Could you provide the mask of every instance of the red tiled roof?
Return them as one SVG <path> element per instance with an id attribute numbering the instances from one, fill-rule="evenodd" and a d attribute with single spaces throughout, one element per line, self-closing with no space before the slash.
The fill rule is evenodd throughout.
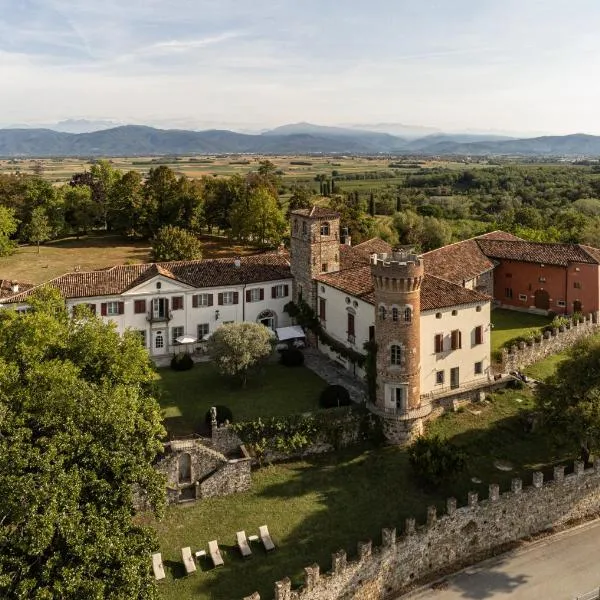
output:
<path id="1" fill-rule="evenodd" d="M 496 240 L 519 241 L 523 241 L 522 239 L 515 235 L 511 233 L 506 232 L 499 230 L 494 231 L 490 232 L 477 236 L 473 239 L 487 239 Z"/>
<path id="2" fill-rule="evenodd" d="M 4 279 L 0 279 L 0 298 L 3 298 L 14 295 L 13 289 L 13 285 L 18 285 L 19 291 L 25 291 L 33 287 L 35 285 L 31 283 L 16 282 L 18 281 Z"/>
<path id="3" fill-rule="evenodd" d="M 421 290 L 421 310 L 423 311 L 488 301 L 490 297 L 477 291 L 471 290 L 438 277 L 426 273 L 423 279 Z M 373 285 L 370 266 L 364 266 L 333 273 L 327 273 L 319 275 L 316 280 L 371 304 L 375 302 Z"/>
<path id="4" fill-rule="evenodd" d="M 342 271 L 360 266 L 367 265 L 370 263 L 369 255 L 362 251 L 356 249 L 356 247 L 349 246 L 345 244 L 340 244 L 340 268 Z"/>
<path id="5" fill-rule="evenodd" d="M 284 255 L 273 253 L 257 254 L 239 258 L 240 266 L 236 266 L 233 258 L 193 261 L 184 261 L 164 263 L 153 263 L 130 265 L 122 265 L 96 271 L 67 273 L 44 284 L 57 288 L 65 298 L 77 298 L 118 295 L 141 284 L 157 275 L 161 275 L 196 288 L 229 286 L 291 278 L 289 263 Z M 7 302 L 24 302 L 32 290 L 39 286 L 35 286 L 30 290 L 11 296 Z"/>
<path id="6" fill-rule="evenodd" d="M 312 208 L 302 209 L 297 209 L 291 212 L 291 214 L 301 215 L 301 216 L 317 218 L 340 218 L 340 213 L 332 209 L 326 207 L 314 206 L 310 207 Z"/>
<path id="7" fill-rule="evenodd" d="M 375 237 L 354 246 L 355 249 L 365 252 L 370 255 L 372 254 L 391 253 L 393 248 L 389 243 L 377 237 Z"/>
<path id="8" fill-rule="evenodd" d="M 560 243 L 546 243 L 525 241 L 478 239 L 477 243 L 483 252 L 491 258 L 540 263 L 562 266 L 567 266 L 571 263 L 583 263 L 600 264 L 596 250 L 596 256 L 584 247 L 578 244 Z"/>

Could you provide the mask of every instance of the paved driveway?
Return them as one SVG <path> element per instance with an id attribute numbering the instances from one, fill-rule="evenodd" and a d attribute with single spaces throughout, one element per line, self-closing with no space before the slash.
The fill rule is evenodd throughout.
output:
<path id="1" fill-rule="evenodd" d="M 600 586 L 600 521 L 596 521 L 532 544 L 522 549 L 486 561 L 450 577 L 435 589 L 430 588 L 400 597 L 404 600 L 456 600 L 469 599 L 474 600 L 501 599 L 522 600 L 571 600 Z"/>

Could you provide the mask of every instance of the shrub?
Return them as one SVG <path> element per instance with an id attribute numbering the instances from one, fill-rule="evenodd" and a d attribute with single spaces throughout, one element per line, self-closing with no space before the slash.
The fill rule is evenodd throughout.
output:
<path id="1" fill-rule="evenodd" d="M 425 484 L 435 486 L 453 478 L 465 469 L 465 456 L 460 450 L 449 442 L 442 439 L 438 436 L 427 438 L 420 436 L 408 447 L 409 461 L 415 473 Z"/>
<path id="2" fill-rule="evenodd" d="M 301 366 L 304 362 L 304 355 L 302 351 L 293 347 L 292 349 L 286 349 L 281 352 L 280 361 L 283 365 L 290 367 Z"/>
<path id="3" fill-rule="evenodd" d="M 232 424 L 233 420 L 233 413 L 229 407 L 222 405 L 217 405 L 215 406 L 217 413 L 217 421 L 218 425 L 222 425 L 227 421 Z M 205 422 L 207 426 L 211 427 L 211 414 L 209 409 L 205 415 Z"/>
<path id="4" fill-rule="evenodd" d="M 193 359 L 189 353 L 179 353 L 173 355 L 170 365 L 173 370 L 179 371 L 183 371 L 191 369 L 194 365 Z"/>
<path id="5" fill-rule="evenodd" d="M 350 393 L 343 386 L 337 385 L 330 385 L 322 391 L 320 398 L 320 406 L 324 408 L 330 408 L 351 405 Z"/>

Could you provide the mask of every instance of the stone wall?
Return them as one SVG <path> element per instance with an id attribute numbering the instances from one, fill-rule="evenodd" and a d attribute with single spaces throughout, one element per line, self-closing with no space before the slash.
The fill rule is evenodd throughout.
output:
<path id="1" fill-rule="evenodd" d="M 251 462 L 250 458 L 243 458 L 229 461 L 208 478 L 199 483 L 197 495 L 198 498 L 206 498 L 218 496 L 223 496 L 249 490 L 251 486 Z"/>
<path id="2" fill-rule="evenodd" d="M 435 507 L 428 507 L 426 523 L 418 527 L 414 518 L 407 518 L 402 533 L 399 537 L 395 528 L 382 529 L 381 545 L 375 548 L 370 541 L 358 542 L 356 558 L 348 560 L 345 551 L 334 552 L 330 572 L 322 576 L 319 565 L 314 564 L 305 568 L 305 584 L 300 589 L 292 590 L 289 578 L 275 583 L 274 600 L 382 600 L 394 593 L 402 593 L 419 582 L 472 563 L 503 549 L 509 548 L 520 540 L 545 531 L 563 527 L 578 520 L 591 518 L 600 514 L 600 461 L 591 469 L 585 470 L 582 462 L 575 462 L 573 474 L 565 476 L 565 467 L 555 467 L 553 480 L 545 482 L 542 472 L 534 472 L 532 486 L 524 488 L 520 479 L 513 479 L 510 490 L 500 494 L 499 485 L 490 484 L 488 499 L 480 500 L 475 492 L 469 493 L 466 506 L 458 508 L 456 498 L 447 499 L 445 514 L 438 517 Z M 260 596 L 255 593 L 244 600 L 260 600 Z"/>
<path id="3" fill-rule="evenodd" d="M 600 331 L 598 313 L 586 316 L 583 322 L 571 324 L 567 327 L 544 332 L 540 339 L 529 344 L 522 342 L 508 349 L 504 348 L 502 352 L 501 366 L 503 373 L 521 369 L 546 357 L 563 351 L 572 346 L 580 339 Z"/>

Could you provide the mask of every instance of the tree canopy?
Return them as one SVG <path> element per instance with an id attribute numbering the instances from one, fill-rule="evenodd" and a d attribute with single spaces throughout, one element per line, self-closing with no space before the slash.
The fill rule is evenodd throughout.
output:
<path id="1" fill-rule="evenodd" d="M 164 502 L 164 479 L 151 465 L 162 449 L 163 430 L 159 407 L 153 395 L 156 377 L 147 354 L 134 331 L 120 336 L 113 325 L 105 324 L 82 308 L 71 318 L 56 290 L 44 287 L 30 300 L 30 311 L 22 313 L 6 309 L 0 312 L 0 489 L 0 597 L 8 599 L 82 599 L 149 600 L 159 598 L 149 571 L 149 555 L 158 546 L 152 529 L 133 523 L 135 489 L 160 516 Z"/>
<path id="2" fill-rule="evenodd" d="M 160 262 L 190 260 L 199 260 L 202 256 L 201 244 L 194 234 L 184 229 L 174 226 L 169 225 L 160 229 L 152 241 L 152 257 L 154 261 Z"/>

